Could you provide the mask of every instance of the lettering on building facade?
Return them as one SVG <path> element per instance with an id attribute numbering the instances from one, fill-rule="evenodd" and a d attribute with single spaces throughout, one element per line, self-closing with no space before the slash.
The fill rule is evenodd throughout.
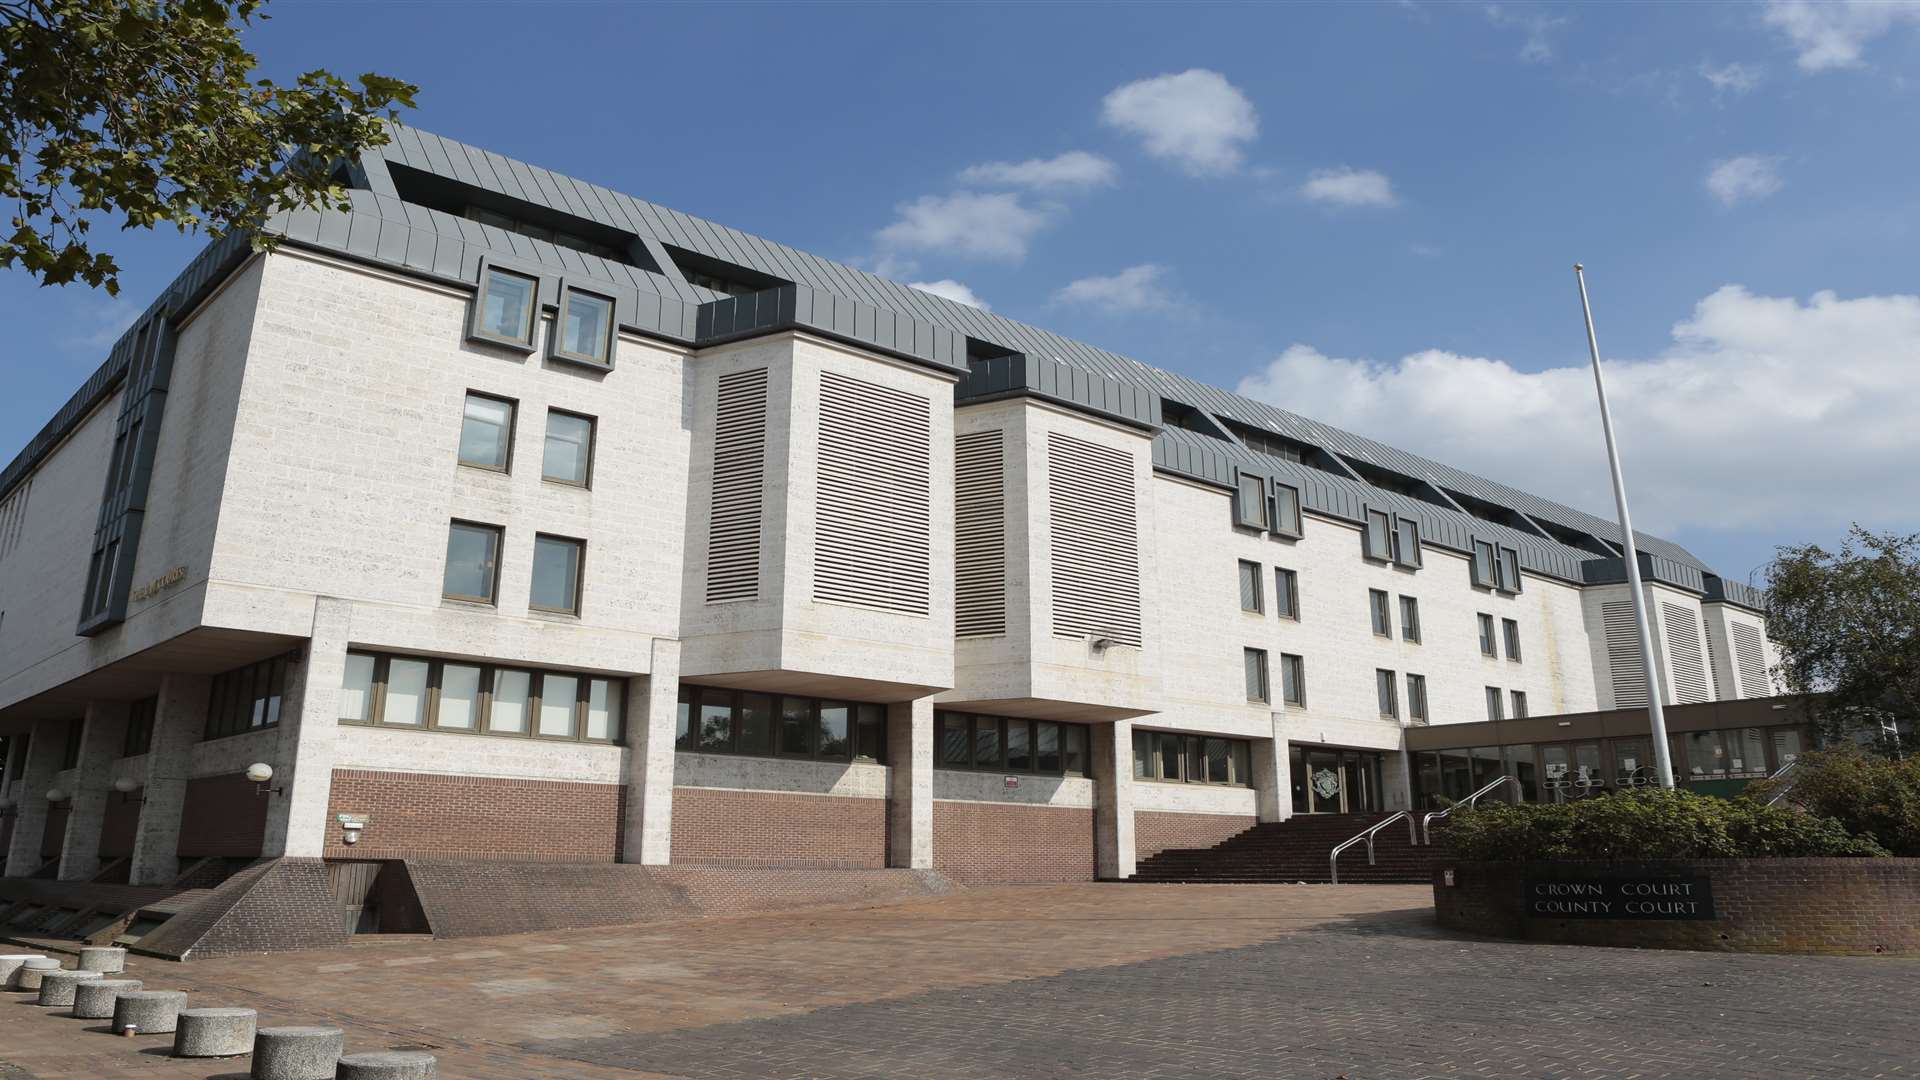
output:
<path id="1" fill-rule="evenodd" d="M 1702 920 L 1715 918 L 1710 885 L 1706 877 L 1624 874 L 1617 876 L 1565 878 L 1527 878 L 1524 883 L 1527 917 L 1553 919 Z"/>
<path id="2" fill-rule="evenodd" d="M 167 589 L 185 580 L 187 573 L 187 566 L 178 566 L 132 591 L 129 596 L 130 602 L 138 602 L 150 598 Z"/>

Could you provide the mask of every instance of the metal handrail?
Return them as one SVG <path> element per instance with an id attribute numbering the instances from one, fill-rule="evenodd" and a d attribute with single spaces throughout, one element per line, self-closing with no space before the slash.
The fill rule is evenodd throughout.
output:
<path id="1" fill-rule="evenodd" d="M 1374 838 L 1375 834 L 1398 819 L 1405 818 L 1408 824 L 1410 844 L 1415 843 L 1414 822 L 1408 811 L 1400 810 L 1336 846 L 1330 854 L 1330 878 L 1332 884 L 1338 884 L 1337 860 L 1344 850 L 1363 840 L 1366 841 L 1369 865 L 1375 865 Z"/>
<path id="2" fill-rule="evenodd" d="M 1792 792 L 1797 782 L 1797 777 L 1795 782 L 1786 784 L 1768 798 L 1764 805 L 1770 807 L 1778 803 Z M 1797 757 L 1769 775 L 1766 779 L 1770 781 L 1780 778 L 1799 766 L 1801 759 Z"/>
<path id="3" fill-rule="evenodd" d="M 1518 781 L 1511 774 L 1504 774 L 1474 792 L 1461 801 L 1441 810 L 1430 812 L 1423 816 L 1420 823 L 1423 844 L 1430 847 L 1431 841 L 1430 825 L 1434 820 L 1448 816 L 1453 810 L 1463 806 L 1471 808 L 1480 797 L 1489 793 L 1502 784 L 1511 782 L 1518 788 Z"/>

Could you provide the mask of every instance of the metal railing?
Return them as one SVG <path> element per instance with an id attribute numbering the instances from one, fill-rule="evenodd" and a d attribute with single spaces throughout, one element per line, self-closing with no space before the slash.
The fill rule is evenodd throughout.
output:
<path id="1" fill-rule="evenodd" d="M 1797 783 L 1797 777 L 1795 780 L 1781 785 L 1778 790 L 1769 796 L 1764 805 L 1771 807 L 1790 795 Z M 1786 763 L 1769 775 L 1766 779 L 1770 781 L 1779 779 L 1795 769 L 1801 763 L 1798 757 Z"/>
<path id="2" fill-rule="evenodd" d="M 1402 810 L 1394 813 L 1338 845 L 1330 852 L 1330 878 L 1332 884 L 1338 884 L 1338 858 L 1344 850 L 1364 840 L 1367 847 L 1368 865 L 1375 865 L 1374 837 L 1381 830 L 1395 821 L 1404 818 L 1408 822 L 1410 844 L 1417 844 L 1414 822 L 1408 811 Z"/>
<path id="3" fill-rule="evenodd" d="M 1472 793 L 1463 800 L 1444 809 L 1426 813 L 1420 821 L 1421 843 L 1431 846 L 1431 824 L 1434 820 L 1447 817 L 1454 810 L 1464 806 L 1470 808 L 1482 797 L 1505 783 L 1513 783 L 1518 789 L 1518 783 L 1512 775 L 1502 775 Z"/>

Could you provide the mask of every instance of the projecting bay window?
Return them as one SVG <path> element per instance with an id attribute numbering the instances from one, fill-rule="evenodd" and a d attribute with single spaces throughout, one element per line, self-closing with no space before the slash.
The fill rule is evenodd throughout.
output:
<path id="1" fill-rule="evenodd" d="M 385 654 L 349 652 L 338 705 L 339 723 L 564 741 L 617 742 L 624 736 L 625 680 L 564 672 Z"/>
<path id="2" fill-rule="evenodd" d="M 612 367 L 611 348 L 615 318 L 615 301 L 610 297 L 567 284 L 561 288 L 559 312 L 549 352 L 552 358 L 601 368 Z"/>
<path id="3" fill-rule="evenodd" d="M 1393 560 L 1399 566 L 1417 569 L 1423 565 L 1420 533 L 1418 523 L 1414 518 L 1395 516 L 1394 525 Z"/>
<path id="4" fill-rule="evenodd" d="M 1267 479 L 1259 474 L 1240 472 L 1237 478 L 1237 488 L 1234 505 L 1234 523 L 1238 526 L 1264 531 L 1271 527 L 1266 493 Z"/>
<path id="5" fill-rule="evenodd" d="M 1393 516 L 1388 512 L 1369 508 L 1365 512 L 1365 526 L 1363 534 L 1363 552 L 1366 558 L 1382 562 L 1390 562 L 1393 558 Z"/>
<path id="6" fill-rule="evenodd" d="M 1501 592 L 1517 594 L 1522 588 L 1519 558 L 1517 549 L 1510 547 L 1499 547 L 1498 552 L 1498 581 L 1496 587 Z"/>
<path id="7" fill-rule="evenodd" d="M 1493 543 L 1487 541 L 1473 540 L 1472 545 L 1473 555 L 1470 565 L 1473 586 L 1492 588 L 1496 585 L 1496 549 Z"/>
<path id="8" fill-rule="evenodd" d="M 1476 539 L 1472 542 L 1473 556 L 1470 566 L 1472 585 L 1509 594 L 1519 594 L 1522 590 L 1519 555 L 1516 548 Z"/>
<path id="9" fill-rule="evenodd" d="M 1247 787 L 1252 785 L 1250 743 L 1246 740 L 1207 736 L 1182 735 L 1178 733 L 1135 728 L 1133 732 L 1133 775 L 1135 780 Z"/>
<path id="10" fill-rule="evenodd" d="M 1262 582 L 1261 566 L 1257 563 L 1241 560 L 1238 563 L 1238 580 L 1241 609 L 1246 612 L 1259 613 L 1263 611 Z"/>
<path id="11" fill-rule="evenodd" d="M 281 717 L 289 662 L 298 656 L 296 651 L 214 676 L 211 681 L 207 718 L 202 737 L 208 741 L 277 725 Z"/>
<path id="12" fill-rule="evenodd" d="M 1061 776 L 1089 776 L 1089 731 L 1085 725 L 942 711 L 936 714 L 936 765 L 942 769 L 1024 773 Z"/>
<path id="13" fill-rule="evenodd" d="M 539 278 L 535 275 L 515 272 L 496 265 L 485 265 L 482 270 L 479 291 L 476 298 L 469 328 L 469 337 L 525 351 L 533 350 L 533 332 L 538 310 Z"/>
<path id="14" fill-rule="evenodd" d="M 1274 534 L 1293 539 L 1299 539 L 1304 535 L 1303 528 L 1300 490 L 1294 486 L 1275 481 L 1273 485 L 1273 518 L 1271 530 Z"/>
<path id="15" fill-rule="evenodd" d="M 839 761 L 886 762 L 886 706 L 879 704 L 753 692 L 685 684 L 680 688 L 675 750 L 686 752 Z"/>

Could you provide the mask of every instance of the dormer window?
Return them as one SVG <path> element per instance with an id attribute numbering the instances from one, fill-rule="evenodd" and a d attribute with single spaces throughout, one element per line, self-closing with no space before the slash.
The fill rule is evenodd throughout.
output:
<path id="1" fill-rule="evenodd" d="M 556 359 L 602 367 L 610 367 L 615 304 L 613 298 L 567 285 L 562 291 L 560 308 L 550 353 Z"/>
<path id="2" fill-rule="evenodd" d="M 1235 502 L 1235 525 L 1265 531 L 1269 526 L 1269 519 L 1266 494 L 1266 477 L 1241 471 L 1237 479 L 1237 490 Z"/>
<path id="3" fill-rule="evenodd" d="M 1367 558 L 1383 562 L 1393 561 L 1393 517 L 1388 512 L 1369 508 L 1365 513 L 1365 526 L 1363 535 L 1364 553 Z"/>
<path id="4" fill-rule="evenodd" d="M 537 276 L 506 269 L 495 265 L 487 265 L 483 269 L 469 333 L 471 337 L 529 352 L 533 347 L 533 329 L 538 309 L 539 280 Z"/>
<path id="5" fill-rule="evenodd" d="M 1419 527 L 1417 520 L 1410 517 L 1396 516 L 1394 542 L 1393 561 L 1400 566 L 1417 569 L 1423 565 Z"/>
<path id="6" fill-rule="evenodd" d="M 1303 536 L 1300 493 L 1298 488 L 1275 481 L 1273 488 L 1274 515 L 1271 528 L 1275 534 L 1297 539 Z"/>

